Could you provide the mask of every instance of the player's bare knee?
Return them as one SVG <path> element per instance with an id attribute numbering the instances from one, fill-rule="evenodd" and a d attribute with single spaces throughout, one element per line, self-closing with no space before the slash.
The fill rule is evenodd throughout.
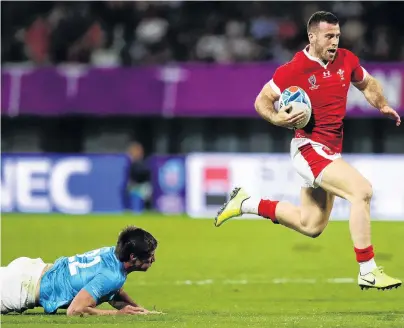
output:
<path id="1" fill-rule="evenodd" d="M 309 237 L 314 238 L 315 238 L 319 237 L 324 230 L 326 225 L 322 224 L 319 220 L 317 224 L 312 222 L 308 224 L 302 224 L 304 229 L 304 234 Z"/>
<path id="2" fill-rule="evenodd" d="M 351 203 L 352 202 L 359 203 L 364 203 L 369 204 L 372 198 L 373 194 L 373 189 L 371 183 L 366 180 L 358 186 L 353 195 Z"/>
<path id="3" fill-rule="evenodd" d="M 312 238 L 316 238 L 320 236 L 324 230 L 324 227 L 320 226 L 316 226 L 314 227 L 310 227 L 306 228 L 306 234 L 307 236 Z"/>
<path id="4" fill-rule="evenodd" d="M 317 211 L 313 208 L 309 208 L 311 209 L 306 209 L 305 214 L 301 219 L 301 225 L 303 229 L 305 235 L 312 238 L 318 238 L 324 230 L 327 225 L 329 216 L 327 215 L 328 211 L 323 212 Z"/>

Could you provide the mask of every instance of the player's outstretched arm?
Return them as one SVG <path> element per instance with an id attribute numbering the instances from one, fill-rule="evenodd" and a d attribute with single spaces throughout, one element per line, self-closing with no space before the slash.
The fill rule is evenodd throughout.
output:
<path id="1" fill-rule="evenodd" d="M 278 126 L 289 128 L 293 128 L 294 125 L 299 122 L 305 118 L 305 113 L 302 111 L 297 111 L 292 114 L 289 113 L 292 105 L 285 106 L 278 111 L 275 108 L 275 103 L 280 97 L 272 88 L 268 82 L 263 88 L 257 97 L 255 103 L 255 108 L 258 113 L 262 118 L 271 123 Z"/>
<path id="2" fill-rule="evenodd" d="M 369 103 L 374 107 L 378 109 L 384 115 L 396 121 L 396 125 L 398 126 L 401 124 L 401 120 L 399 114 L 393 109 L 389 106 L 387 101 L 383 94 L 383 90 L 382 86 L 378 80 L 369 74 L 367 74 L 364 81 L 357 83 L 353 83 L 354 86 L 362 92 Z"/>
<path id="3" fill-rule="evenodd" d="M 119 310 L 105 310 L 96 308 L 96 300 L 83 288 L 76 296 L 68 307 L 66 315 L 70 316 L 79 315 L 79 316 L 88 315 L 118 315 L 125 314 L 129 315 L 140 314 L 146 314 L 144 309 L 134 306 L 128 305 L 123 308 Z"/>
<path id="4" fill-rule="evenodd" d="M 109 304 L 116 309 L 120 310 L 126 308 L 124 307 L 130 306 L 135 307 L 139 309 L 143 309 L 144 314 L 163 314 L 162 312 L 156 311 L 150 311 L 145 309 L 137 304 L 125 291 L 124 291 L 122 287 L 110 302 L 109 300 Z"/>
<path id="5" fill-rule="evenodd" d="M 119 310 L 120 309 L 124 308 L 125 306 L 130 305 L 135 307 L 139 307 L 139 305 L 132 299 L 130 297 L 123 289 L 122 287 L 110 302 L 109 300 L 109 304 L 113 307 Z"/>

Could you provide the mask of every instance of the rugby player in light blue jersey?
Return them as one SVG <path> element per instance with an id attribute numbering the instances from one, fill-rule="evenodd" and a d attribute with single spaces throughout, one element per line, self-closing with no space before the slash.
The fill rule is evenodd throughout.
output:
<path id="1" fill-rule="evenodd" d="M 1 314 L 16 312 L 20 313 L 38 306 L 44 308 L 45 313 L 53 314 L 59 309 L 67 309 L 67 315 L 81 315 L 85 314 L 100 315 L 137 314 L 160 313 L 153 311 L 149 311 L 141 307 L 130 298 L 122 288 L 126 280 L 128 274 L 134 271 L 147 271 L 155 260 L 155 251 L 157 247 L 157 241 L 149 232 L 133 226 L 129 226 L 120 233 L 116 246 L 100 248 L 80 255 L 59 258 L 52 264 L 45 264 L 40 258 L 32 259 L 25 257 L 19 258 L 13 261 L 6 267 L 2 267 L 0 272 L 1 292 Z M 115 310 L 96 309 L 96 306 L 107 301 Z"/>

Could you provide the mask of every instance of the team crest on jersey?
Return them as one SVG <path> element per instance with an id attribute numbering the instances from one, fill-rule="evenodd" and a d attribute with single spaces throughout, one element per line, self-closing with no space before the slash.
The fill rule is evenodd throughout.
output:
<path id="1" fill-rule="evenodd" d="M 315 75 L 311 75 L 308 80 L 311 86 L 308 88 L 311 90 L 319 89 L 317 88 L 320 86 L 316 85 L 316 79 Z"/>
<path id="2" fill-rule="evenodd" d="M 341 79 L 341 81 L 344 80 L 344 70 L 340 69 L 337 71 L 338 76 L 339 75 Z"/>

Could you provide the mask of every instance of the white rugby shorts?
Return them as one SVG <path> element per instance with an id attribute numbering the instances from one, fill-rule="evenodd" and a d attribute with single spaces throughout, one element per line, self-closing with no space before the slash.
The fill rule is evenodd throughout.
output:
<path id="1" fill-rule="evenodd" d="M 16 312 L 21 313 L 28 309 L 31 309 L 35 307 L 35 295 L 37 286 L 41 277 L 42 272 L 46 265 L 41 258 L 33 259 L 25 257 L 20 257 L 11 262 L 9 265 L 0 269 L 0 283 L 1 297 L 0 301 L 1 305 L 1 314 L 5 314 L 9 312 Z"/>
<path id="2" fill-rule="evenodd" d="M 341 154 L 333 152 L 326 146 L 320 143 L 307 138 L 293 138 L 291 142 L 290 153 L 294 167 L 298 173 L 304 180 L 303 187 L 308 187 L 317 188 L 321 182 L 322 176 L 325 168 L 333 161 L 338 158 L 341 158 Z"/>

